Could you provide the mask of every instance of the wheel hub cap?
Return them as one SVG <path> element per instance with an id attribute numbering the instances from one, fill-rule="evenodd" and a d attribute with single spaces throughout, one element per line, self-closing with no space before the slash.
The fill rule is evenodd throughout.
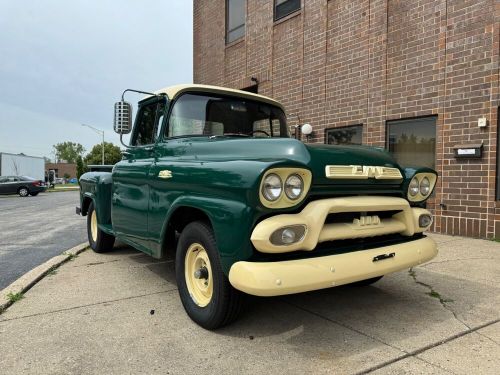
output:
<path id="1" fill-rule="evenodd" d="M 95 242 L 97 239 L 97 224 L 96 211 L 94 210 L 92 211 L 91 220 L 91 232 L 92 240 Z"/>
<path id="2" fill-rule="evenodd" d="M 211 300 L 213 292 L 213 286 L 211 274 L 211 267 L 208 255 L 204 247 L 198 243 L 193 243 L 188 249 L 185 258 L 185 277 L 187 288 L 192 299 L 198 306 L 203 307 L 209 304 Z"/>

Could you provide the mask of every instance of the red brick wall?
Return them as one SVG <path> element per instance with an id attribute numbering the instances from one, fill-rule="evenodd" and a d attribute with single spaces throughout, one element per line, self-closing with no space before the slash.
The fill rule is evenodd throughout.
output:
<path id="1" fill-rule="evenodd" d="M 436 168 L 441 176 L 434 198 L 428 202 L 436 215 L 434 230 L 438 232 L 479 237 L 500 237 L 500 211 L 495 200 L 497 121 L 500 85 L 498 68 L 500 37 L 500 5 L 494 0 L 303 0 L 301 10 L 277 22 L 273 22 L 273 0 L 247 0 L 246 36 L 230 45 L 225 45 L 225 1 L 194 0 L 194 80 L 198 83 L 208 83 L 240 88 L 252 85 L 251 76 L 259 79 L 259 92 L 284 102 L 291 125 L 310 122 L 314 129 L 313 142 L 324 142 L 324 128 L 357 124 L 364 124 L 363 144 L 386 146 L 386 120 L 432 115 L 437 115 Z M 480 159 L 454 159 L 453 145 L 483 142 L 485 155 Z M 483 116 L 489 120 L 485 129 L 477 128 L 477 119 Z"/>

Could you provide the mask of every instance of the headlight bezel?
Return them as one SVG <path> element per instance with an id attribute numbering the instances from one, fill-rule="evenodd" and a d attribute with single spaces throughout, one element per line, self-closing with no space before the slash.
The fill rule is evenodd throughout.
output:
<path id="1" fill-rule="evenodd" d="M 312 173 L 306 168 L 283 167 L 268 169 L 262 176 L 260 180 L 259 193 L 260 203 L 267 208 L 286 208 L 295 206 L 304 200 L 310 188 L 312 179 Z M 282 187 L 280 197 L 274 201 L 268 200 L 264 194 L 263 189 L 266 178 L 272 174 L 278 175 L 282 182 Z M 294 199 L 288 196 L 285 191 L 286 182 L 291 175 L 296 175 L 301 179 L 303 184 L 301 193 Z"/>
<path id="2" fill-rule="evenodd" d="M 432 194 L 436 185 L 437 179 L 437 174 L 429 172 L 416 172 L 411 178 L 408 183 L 406 187 L 406 193 L 407 199 L 411 202 L 419 203 L 424 201 L 428 199 Z M 426 178 L 429 182 L 429 190 L 427 194 L 422 194 L 421 188 L 422 180 L 423 182 Z M 418 190 L 417 194 L 413 195 L 410 192 L 410 188 L 411 184 L 414 180 L 418 181 Z"/>

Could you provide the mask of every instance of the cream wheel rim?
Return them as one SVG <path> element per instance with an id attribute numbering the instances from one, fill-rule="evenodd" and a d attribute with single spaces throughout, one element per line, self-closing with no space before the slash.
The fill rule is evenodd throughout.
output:
<path id="1" fill-rule="evenodd" d="M 186 253 L 185 260 L 185 278 L 188 291 L 192 299 L 198 306 L 203 307 L 207 306 L 210 302 L 212 298 L 213 292 L 212 271 L 208 254 L 203 246 L 198 243 L 192 243 L 189 247 Z"/>
<path id="2" fill-rule="evenodd" d="M 98 228 L 97 224 L 96 211 L 94 210 L 92 211 L 91 220 L 91 233 L 92 239 L 94 242 L 97 241 L 97 232 Z"/>

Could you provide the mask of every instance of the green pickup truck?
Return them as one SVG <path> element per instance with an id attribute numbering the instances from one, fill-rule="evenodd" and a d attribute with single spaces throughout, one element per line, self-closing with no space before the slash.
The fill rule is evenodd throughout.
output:
<path id="1" fill-rule="evenodd" d="M 175 252 L 176 278 L 181 301 L 191 319 L 206 329 L 214 329 L 229 323 L 238 316 L 245 295 L 274 296 L 304 292 L 346 284 L 369 285 L 389 273 L 409 268 L 432 259 L 437 253 L 436 242 L 422 234 L 432 225 L 432 215 L 424 206 L 436 185 L 437 173 L 429 168 L 401 168 L 385 150 L 370 147 L 306 144 L 290 136 L 283 105 L 269 98 L 248 92 L 218 87 L 192 84 L 170 87 L 147 95 L 138 105 L 138 112 L 132 128 L 132 106 L 123 99 L 115 105 L 115 131 L 121 135 L 132 133 L 123 158 L 110 172 L 88 172 L 80 178 L 81 201 L 76 213 L 86 216 L 90 247 L 97 252 L 111 251 L 116 238 L 155 258 L 164 258 L 169 251 Z"/>

